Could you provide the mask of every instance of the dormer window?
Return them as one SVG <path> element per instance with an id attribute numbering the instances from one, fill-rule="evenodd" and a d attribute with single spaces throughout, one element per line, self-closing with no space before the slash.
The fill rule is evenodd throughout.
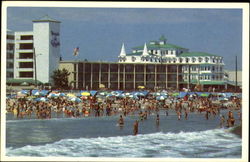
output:
<path id="1" fill-rule="evenodd" d="M 193 57 L 192 60 L 193 64 L 196 60 L 196 58 Z"/>
<path id="2" fill-rule="evenodd" d="M 200 56 L 198 60 L 200 61 L 198 62 L 202 62 L 202 60 L 203 60 Z"/>
<path id="3" fill-rule="evenodd" d="M 186 58 L 186 63 L 190 62 L 189 61 L 189 58 Z"/>
<path id="4" fill-rule="evenodd" d="M 209 58 L 207 56 L 205 59 L 206 64 L 209 60 Z"/>
<path id="5" fill-rule="evenodd" d="M 182 63 L 183 59 L 181 58 L 179 58 L 179 62 Z"/>
<path id="6" fill-rule="evenodd" d="M 133 56 L 132 58 L 132 62 L 135 62 L 136 59 L 137 58 Z"/>

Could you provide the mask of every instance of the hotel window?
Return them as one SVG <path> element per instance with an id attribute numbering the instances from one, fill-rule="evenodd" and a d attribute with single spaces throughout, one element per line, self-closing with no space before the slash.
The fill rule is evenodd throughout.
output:
<path id="1" fill-rule="evenodd" d="M 215 69 L 214 65 L 213 67 L 212 65 L 212 71 L 216 70 Z"/>
<path id="2" fill-rule="evenodd" d="M 193 56 L 192 61 L 193 62 L 197 61 L 196 60 Z"/>
<path id="3" fill-rule="evenodd" d="M 22 40 L 33 40 L 33 35 L 23 35 L 19 38 Z"/>
<path id="4" fill-rule="evenodd" d="M 19 68 L 33 68 L 33 62 L 19 62 Z"/>
<path id="5" fill-rule="evenodd" d="M 210 71 L 210 66 L 208 66 L 208 71 Z"/>
<path id="6" fill-rule="evenodd" d="M 19 72 L 19 76 L 23 78 L 32 78 L 33 76 L 33 72 Z"/>
<path id="7" fill-rule="evenodd" d="M 183 59 L 181 58 L 179 58 L 179 62 L 182 63 Z"/>
<path id="8" fill-rule="evenodd" d="M 171 50 L 171 54 L 173 54 L 173 50 Z"/>
<path id="9" fill-rule="evenodd" d="M 189 61 L 189 58 L 186 58 L 186 63 L 190 62 Z"/>
<path id="10" fill-rule="evenodd" d="M 21 44 L 20 45 L 20 49 L 33 49 L 33 43 L 23 43 Z"/>
<path id="11" fill-rule="evenodd" d="M 176 58 L 173 58 L 173 62 L 176 63 Z"/>
<path id="12" fill-rule="evenodd" d="M 215 59 L 213 57 L 213 63 L 215 63 Z"/>
<path id="13" fill-rule="evenodd" d="M 207 56 L 205 59 L 206 64 L 209 60 L 209 58 Z"/>
<path id="14" fill-rule="evenodd" d="M 200 56 L 198 60 L 200 61 L 198 62 L 202 62 L 202 60 L 203 60 Z"/>
<path id="15" fill-rule="evenodd" d="M 136 59 L 136 57 L 132 57 L 132 61 L 133 63 Z"/>

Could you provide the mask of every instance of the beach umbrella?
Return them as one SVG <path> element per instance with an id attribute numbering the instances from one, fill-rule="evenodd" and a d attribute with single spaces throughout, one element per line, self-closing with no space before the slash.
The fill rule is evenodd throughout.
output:
<path id="1" fill-rule="evenodd" d="M 122 93 L 123 94 L 119 94 L 115 97 L 124 98 L 126 97 L 126 95 Z"/>
<path id="2" fill-rule="evenodd" d="M 59 96 L 62 97 L 66 96 L 65 93 L 59 93 Z"/>
<path id="3" fill-rule="evenodd" d="M 17 93 L 17 97 L 23 97 L 27 96 L 27 94 L 19 92 Z"/>
<path id="4" fill-rule="evenodd" d="M 189 93 L 186 92 L 180 92 L 179 95 L 179 97 L 183 98 L 184 97 Z"/>
<path id="5" fill-rule="evenodd" d="M 151 94 L 154 96 L 160 96 L 162 94 L 160 92 L 156 92 Z"/>
<path id="6" fill-rule="evenodd" d="M 28 86 L 30 84 L 27 82 L 23 82 L 19 85 L 24 86 Z"/>
<path id="7" fill-rule="evenodd" d="M 69 94 L 68 92 L 67 97 L 71 97 L 72 98 L 76 97 L 74 94 L 70 93 Z"/>
<path id="8" fill-rule="evenodd" d="M 120 94 L 123 93 L 124 93 L 124 91 L 118 90 L 115 91 L 115 92 Z"/>
<path id="9" fill-rule="evenodd" d="M 135 92 L 134 95 L 139 96 L 145 96 L 144 93 L 140 92 Z"/>
<path id="10" fill-rule="evenodd" d="M 41 90 L 39 93 L 40 96 L 44 96 L 48 94 L 48 90 Z"/>
<path id="11" fill-rule="evenodd" d="M 20 93 L 24 94 L 28 94 L 29 93 L 28 90 L 21 90 Z"/>
<path id="12" fill-rule="evenodd" d="M 205 93 L 201 93 L 200 96 L 204 97 L 208 97 L 210 94 L 206 92 Z"/>
<path id="13" fill-rule="evenodd" d="M 41 98 L 36 98 L 35 101 L 42 101 L 43 102 L 48 101 L 48 99 L 44 97 L 39 97 Z"/>
<path id="14" fill-rule="evenodd" d="M 97 91 L 93 90 L 90 91 L 91 96 L 93 96 L 97 94 Z"/>
<path id="15" fill-rule="evenodd" d="M 166 98 L 166 96 L 158 96 L 157 95 L 156 100 L 165 100 Z"/>
<path id="16" fill-rule="evenodd" d="M 140 98 L 138 96 L 134 95 L 133 94 L 132 98 L 138 100 Z"/>
<path id="17" fill-rule="evenodd" d="M 115 95 L 111 93 L 109 94 L 107 94 L 106 97 L 114 97 Z"/>
<path id="18" fill-rule="evenodd" d="M 146 87 L 144 86 L 138 86 L 138 89 L 144 89 Z"/>
<path id="19" fill-rule="evenodd" d="M 102 92 L 100 92 L 99 95 L 105 96 L 109 93 L 105 91 L 104 91 Z"/>
<path id="20" fill-rule="evenodd" d="M 70 101 L 77 102 L 81 102 L 83 101 L 79 98 L 75 97 L 76 98 L 71 98 Z"/>
<path id="21" fill-rule="evenodd" d="M 127 98 L 128 97 L 132 94 L 128 92 L 124 94 Z"/>
<path id="22" fill-rule="evenodd" d="M 85 91 L 80 94 L 83 96 L 90 96 L 91 94 L 89 92 Z"/>
<path id="23" fill-rule="evenodd" d="M 175 97 L 179 96 L 179 93 L 173 93 L 172 96 L 176 96 Z"/>
<path id="24" fill-rule="evenodd" d="M 34 93 L 35 96 L 39 96 L 40 94 L 40 92 L 38 91 Z"/>

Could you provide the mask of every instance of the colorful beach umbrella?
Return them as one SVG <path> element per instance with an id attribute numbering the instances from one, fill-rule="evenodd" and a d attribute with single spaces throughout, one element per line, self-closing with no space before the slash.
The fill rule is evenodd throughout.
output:
<path id="1" fill-rule="evenodd" d="M 83 101 L 79 98 L 75 97 L 76 98 L 71 98 L 70 101 L 77 102 L 81 102 Z"/>
<path id="2" fill-rule="evenodd" d="M 91 94 L 89 92 L 85 91 L 80 94 L 83 96 L 90 96 Z"/>
<path id="3" fill-rule="evenodd" d="M 43 102 L 48 101 L 48 99 L 44 97 L 40 97 L 42 98 L 36 98 L 35 101 L 42 101 Z"/>
<path id="4" fill-rule="evenodd" d="M 168 97 L 164 96 L 158 96 L 157 95 L 156 100 L 164 100 Z"/>
<path id="5" fill-rule="evenodd" d="M 173 93 L 172 96 L 176 96 L 175 97 L 179 96 L 180 93 Z"/>
<path id="6" fill-rule="evenodd" d="M 66 95 L 68 96 L 66 97 L 71 97 L 72 98 L 76 97 L 74 94 L 70 93 Z"/>
<path id="7" fill-rule="evenodd" d="M 93 90 L 90 91 L 91 96 L 93 96 L 97 94 L 97 91 Z"/>

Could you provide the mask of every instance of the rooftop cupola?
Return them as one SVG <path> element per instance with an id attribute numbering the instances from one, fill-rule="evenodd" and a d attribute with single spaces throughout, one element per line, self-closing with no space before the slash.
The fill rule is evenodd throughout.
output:
<path id="1" fill-rule="evenodd" d="M 159 44 L 164 45 L 162 44 L 166 44 L 167 40 L 163 34 L 159 39 Z"/>
<path id="2" fill-rule="evenodd" d="M 148 56 L 149 55 L 148 52 L 146 43 L 145 43 L 143 52 L 142 56 Z"/>
<path id="3" fill-rule="evenodd" d="M 124 44 L 123 42 L 120 54 L 120 57 L 125 57 L 126 55 Z"/>

